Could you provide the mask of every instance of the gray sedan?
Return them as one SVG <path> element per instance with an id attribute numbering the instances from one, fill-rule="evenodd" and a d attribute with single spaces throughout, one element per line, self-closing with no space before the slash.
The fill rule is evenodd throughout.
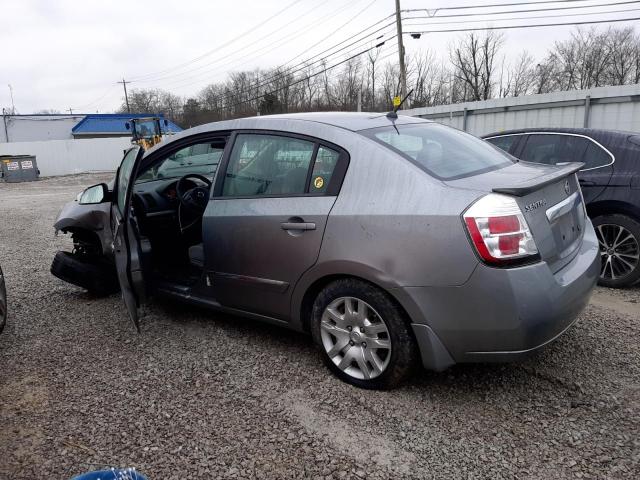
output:
<path id="1" fill-rule="evenodd" d="M 364 388 L 390 388 L 402 381 L 419 362 L 428 369 L 442 370 L 458 362 L 507 361 L 526 355 L 556 339 L 571 326 L 588 301 L 599 274 L 598 243 L 575 175 L 582 163 L 550 166 L 518 162 L 482 141 L 464 133 L 422 119 L 363 113 L 319 113 L 259 117 L 214 123 L 187 130 L 146 152 L 134 147 L 125 154 L 112 192 L 104 183 L 87 189 L 55 225 L 60 229 L 84 203 L 112 209 L 100 222 L 111 221 L 109 237 L 123 297 L 135 326 L 139 329 L 138 308 L 153 296 L 163 296 L 227 312 L 241 314 L 311 334 L 329 368 L 341 379 Z M 104 246 L 94 255 L 106 255 Z"/>

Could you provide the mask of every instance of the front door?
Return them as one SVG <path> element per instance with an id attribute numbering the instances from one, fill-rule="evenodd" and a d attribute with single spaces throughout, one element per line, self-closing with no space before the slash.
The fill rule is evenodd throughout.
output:
<path id="1" fill-rule="evenodd" d="M 224 306 L 283 319 L 288 318 L 292 291 L 297 281 L 317 260 L 327 219 L 340 187 L 348 158 L 339 148 L 323 144 L 312 139 L 278 134 L 242 133 L 236 135 L 225 169 L 219 173 L 213 198 L 209 203 L 203 219 L 203 231 L 206 271 L 215 299 Z"/>
<path id="2" fill-rule="evenodd" d="M 130 200 L 133 182 L 132 174 L 138 161 L 144 152 L 140 147 L 133 147 L 127 151 L 118 171 L 114 191 L 114 196 L 111 207 L 111 224 L 113 235 L 113 248 L 116 266 L 123 299 L 135 328 L 139 333 L 138 308 L 144 300 L 144 283 L 142 273 L 140 253 L 140 244 L 138 238 L 136 221 L 132 211 Z"/>

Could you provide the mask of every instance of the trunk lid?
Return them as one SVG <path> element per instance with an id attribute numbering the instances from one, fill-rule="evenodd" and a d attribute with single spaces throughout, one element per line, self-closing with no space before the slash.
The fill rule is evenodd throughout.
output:
<path id="1" fill-rule="evenodd" d="M 475 190 L 485 193 L 496 193 L 512 196 L 518 204 L 528 224 L 542 260 L 546 262 L 554 273 L 564 267 L 576 254 L 582 242 L 586 220 L 585 208 L 576 173 L 584 165 L 580 163 L 572 163 L 560 166 L 550 166 L 523 162 L 519 162 L 509 167 L 457 180 L 446 182 L 448 186 Z"/>

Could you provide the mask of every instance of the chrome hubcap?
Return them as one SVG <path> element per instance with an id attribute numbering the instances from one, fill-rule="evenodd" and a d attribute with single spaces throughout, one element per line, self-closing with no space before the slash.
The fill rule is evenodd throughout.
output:
<path id="1" fill-rule="evenodd" d="M 384 321 L 370 305 L 359 299 L 352 297 L 342 297 L 335 300 L 325 308 L 321 320 L 321 338 L 325 351 L 334 364 L 347 374 L 358 379 L 373 379 L 382 374 L 388 365 L 391 357 L 391 342 L 388 329 Z"/>
<path id="2" fill-rule="evenodd" d="M 640 261 L 640 247 L 637 238 L 625 228 L 619 225 L 611 224 L 603 224 L 596 227 L 596 232 L 599 243 L 601 259 L 601 278 L 612 280 L 620 279 L 630 274 L 637 268 Z"/>

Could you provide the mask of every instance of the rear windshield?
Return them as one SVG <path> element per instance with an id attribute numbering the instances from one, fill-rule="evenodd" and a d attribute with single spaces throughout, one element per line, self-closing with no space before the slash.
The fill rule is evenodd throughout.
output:
<path id="1" fill-rule="evenodd" d="M 416 124 L 392 126 L 371 129 L 360 132 L 364 135 L 375 140 L 408 159 L 431 175 L 442 180 L 451 180 L 478 174 L 504 167 L 514 163 L 506 154 L 480 139 L 460 131 L 435 123 Z"/>

